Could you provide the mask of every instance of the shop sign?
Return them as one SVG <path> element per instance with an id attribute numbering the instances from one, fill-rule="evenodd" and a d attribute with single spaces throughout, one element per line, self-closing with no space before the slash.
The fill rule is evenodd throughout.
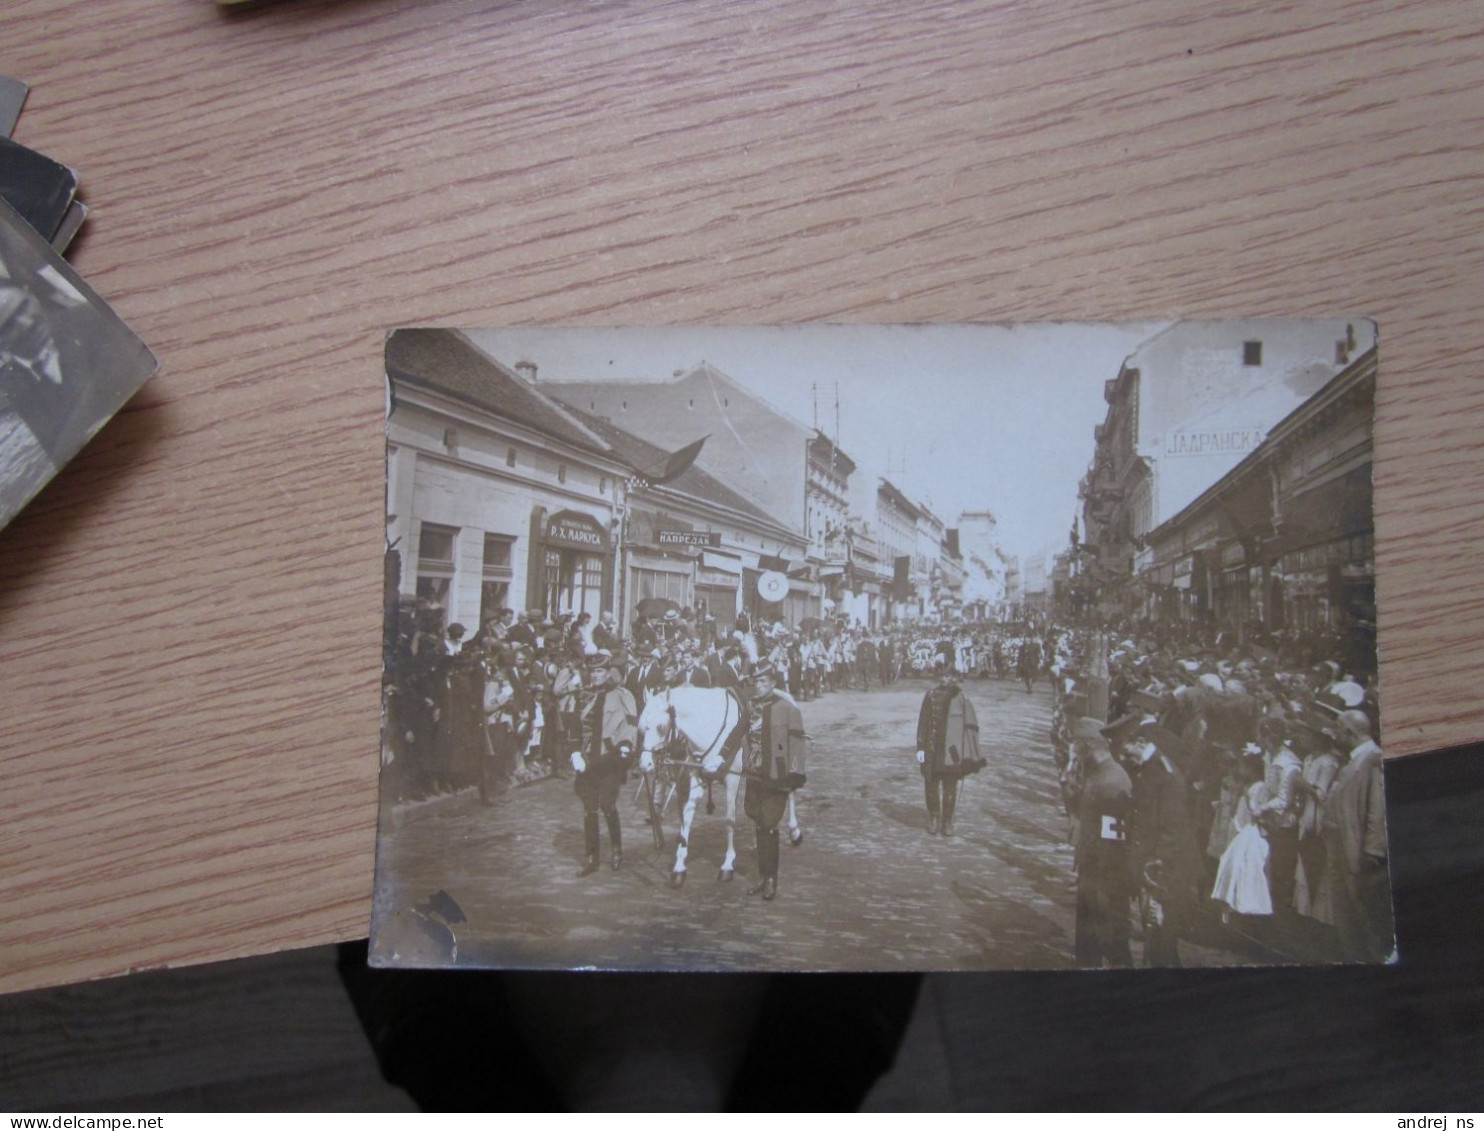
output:
<path id="1" fill-rule="evenodd" d="M 688 547 L 703 547 L 718 548 L 722 542 L 720 532 L 710 532 L 676 529 L 657 529 L 654 536 L 656 544 L 663 546 Z"/>
<path id="2" fill-rule="evenodd" d="M 600 524 L 590 516 L 579 512 L 563 510 L 552 514 L 547 520 L 544 537 L 550 544 L 601 551 L 607 548 L 606 534 Z"/>
<path id="3" fill-rule="evenodd" d="M 1166 433 L 1164 454 L 1168 457 L 1192 457 L 1226 455 L 1242 455 L 1252 451 L 1261 444 L 1266 434 L 1264 429 L 1251 427 L 1225 427 L 1213 429 L 1176 429 Z"/>
<path id="4" fill-rule="evenodd" d="M 1194 568 L 1194 556 L 1187 556 L 1175 561 L 1173 569 L 1172 583 L 1176 588 L 1187 589 L 1192 587 Z"/>
<path id="5" fill-rule="evenodd" d="M 1232 542 L 1223 546 L 1220 553 L 1221 567 L 1228 569 L 1245 565 L 1245 550 L 1242 542 Z"/>

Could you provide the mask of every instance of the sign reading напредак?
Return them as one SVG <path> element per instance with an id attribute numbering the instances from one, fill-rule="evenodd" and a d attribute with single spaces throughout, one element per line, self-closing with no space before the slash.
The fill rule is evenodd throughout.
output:
<path id="1" fill-rule="evenodd" d="M 715 548 L 721 546 L 721 537 L 719 532 L 711 532 L 669 529 L 662 529 L 655 532 L 655 541 L 660 546 L 708 547 Z"/>

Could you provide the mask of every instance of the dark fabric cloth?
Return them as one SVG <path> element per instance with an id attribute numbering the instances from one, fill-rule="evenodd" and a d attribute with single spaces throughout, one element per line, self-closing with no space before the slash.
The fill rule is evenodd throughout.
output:
<path id="1" fill-rule="evenodd" d="M 1130 901 L 1133 891 L 1129 868 L 1127 819 L 1132 800 L 1132 784 L 1127 772 L 1110 759 L 1085 769 L 1079 798 L 1076 849 L 1077 889 L 1074 958 L 1079 966 L 1131 966 L 1130 933 Z"/>
<path id="2" fill-rule="evenodd" d="M 1187 929 L 1195 908 L 1200 871 L 1199 856 L 1189 814 L 1189 797 L 1184 777 L 1170 759 L 1158 753 L 1140 767 L 1133 781 L 1133 800 L 1129 826 L 1129 851 L 1132 881 L 1139 891 L 1146 934 L 1145 961 L 1150 966 L 1180 966 L 1178 939 Z"/>

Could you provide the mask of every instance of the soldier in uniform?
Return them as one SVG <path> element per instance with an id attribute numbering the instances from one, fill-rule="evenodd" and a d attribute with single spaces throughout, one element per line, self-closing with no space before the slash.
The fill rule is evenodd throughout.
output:
<path id="1" fill-rule="evenodd" d="M 937 684 L 925 694 L 919 713 L 916 758 L 924 780 L 929 834 L 951 836 L 959 787 L 963 778 L 982 769 L 986 762 L 978 756 L 978 723 L 972 704 L 964 697 L 951 669 L 941 670 Z"/>
<path id="2" fill-rule="evenodd" d="M 637 711 L 632 694 L 621 684 L 621 673 L 610 654 L 598 653 L 589 658 L 588 665 L 595 686 L 581 709 L 582 747 L 571 752 L 570 759 L 575 775 L 575 790 L 584 806 L 585 864 L 580 876 L 590 875 L 599 869 L 600 837 L 598 814 L 601 809 L 609 832 L 612 869 L 619 870 L 622 860 L 622 844 L 617 799 L 637 744 Z"/>
<path id="3" fill-rule="evenodd" d="M 765 664 L 755 670 L 748 728 L 747 775 L 743 812 L 755 823 L 760 882 L 748 892 L 769 901 L 776 899 L 780 856 L 778 826 L 787 808 L 789 794 L 804 784 L 804 734 L 801 713 L 792 699 L 778 689 L 780 674 L 775 667 Z"/>
<path id="4" fill-rule="evenodd" d="M 1081 767 L 1077 801 L 1076 869 L 1077 887 L 1074 954 L 1077 966 L 1099 968 L 1104 962 L 1115 967 L 1131 967 L 1129 905 L 1133 892 L 1129 872 L 1126 820 L 1131 803 L 1132 783 L 1126 771 L 1113 759 L 1108 740 L 1123 725 L 1121 720 L 1105 727 L 1100 720 L 1083 717 L 1073 723 L 1072 736 L 1076 751 L 1075 763 Z"/>

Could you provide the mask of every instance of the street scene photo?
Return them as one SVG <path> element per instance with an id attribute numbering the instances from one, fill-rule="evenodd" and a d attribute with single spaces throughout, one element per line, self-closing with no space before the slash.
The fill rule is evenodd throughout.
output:
<path id="1" fill-rule="evenodd" d="M 397 329 L 385 339 L 388 404 L 381 803 L 370 961 L 380 966 L 725 971 L 909 971 L 1376 963 L 1395 961 L 1382 771 L 1371 472 L 1377 326 L 1355 317 L 1121 324 L 597 328 Z"/>

